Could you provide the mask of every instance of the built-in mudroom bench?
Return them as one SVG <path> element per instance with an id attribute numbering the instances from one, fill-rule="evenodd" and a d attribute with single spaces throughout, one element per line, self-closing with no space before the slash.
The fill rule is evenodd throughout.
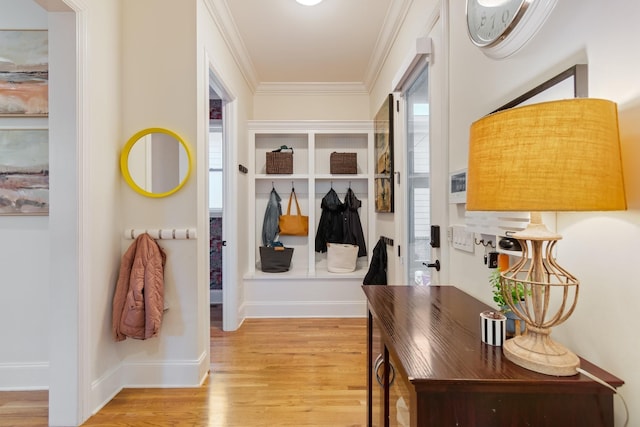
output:
<path id="1" fill-rule="evenodd" d="M 365 316 L 366 302 L 361 287 L 375 243 L 373 195 L 374 190 L 373 159 L 373 123 L 369 121 L 252 121 L 248 123 L 249 135 L 249 192 L 246 196 L 249 215 L 247 253 L 249 268 L 244 277 L 245 316 L 252 317 L 340 317 Z M 322 214 L 321 201 L 332 188 L 342 200 L 350 187 L 362 204 L 358 212 L 367 248 L 367 256 L 358 257 L 355 271 L 346 273 L 329 272 L 327 266 L 327 253 L 315 252 L 316 231 Z M 272 189 L 276 190 L 281 199 L 282 210 L 286 213 L 289 197 L 293 187 L 303 215 L 309 216 L 309 231 L 307 236 L 280 236 L 279 240 L 286 246 L 294 249 L 290 270 L 279 273 L 262 272 L 259 247 L 263 245 L 262 236 L 263 220 Z M 266 155 L 283 146 L 293 150 L 293 165 L 291 173 L 267 173 Z M 339 174 L 330 172 L 331 153 L 356 153 L 357 162 L 355 173 Z"/>

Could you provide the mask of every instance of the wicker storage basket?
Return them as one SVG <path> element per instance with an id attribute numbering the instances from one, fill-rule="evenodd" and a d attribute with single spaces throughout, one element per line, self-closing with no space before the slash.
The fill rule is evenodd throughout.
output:
<path id="1" fill-rule="evenodd" d="M 286 152 L 282 151 L 280 152 L 266 152 L 266 174 L 293 174 L 293 152 Z"/>
<path id="2" fill-rule="evenodd" d="M 357 153 L 344 153 L 332 152 L 330 155 L 330 174 L 357 174 Z"/>

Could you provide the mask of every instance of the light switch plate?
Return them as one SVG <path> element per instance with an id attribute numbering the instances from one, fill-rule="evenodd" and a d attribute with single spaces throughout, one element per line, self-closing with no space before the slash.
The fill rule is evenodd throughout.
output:
<path id="1" fill-rule="evenodd" d="M 474 233 L 467 231 L 466 226 L 462 225 L 452 225 L 452 246 L 457 249 L 471 253 L 474 253 Z"/>

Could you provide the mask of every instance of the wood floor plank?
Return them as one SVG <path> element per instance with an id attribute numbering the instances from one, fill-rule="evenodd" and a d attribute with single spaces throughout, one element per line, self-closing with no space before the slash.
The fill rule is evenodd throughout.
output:
<path id="1" fill-rule="evenodd" d="M 251 427 L 272 426 L 294 427 L 364 427 L 366 420 L 366 319 L 323 319 L 247 319 L 238 331 L 224 332 L 216 327 L 211 327 L 211 372 L 204 385 L 196 388 L 146 389 L 125 389 L 82 426 L 89 427 Z M 0 394 L 0 426 L 25 427 L 47 426 L 47 392 L 23 392 L 26 394 Z"/>
<path id="2" fill-rule="evenodd" d="M 248 319 L 237 332 L 224 332 L 212 327 L 211 336 L 211 373 L 204 386 L 196 389 L 128 389 L 121 392 L 97 414 L 88 421 L 84 426 L 152 426 L 156 427 L 173 426 L 246 427 L 273 426 L 346 427 L 365 426 L 366 417 L 366 320 L 362 319 Z"/>
<path id="3" fill-rule="evenodd" d="M 48 391 L 34 391 L 0 392 L 0 426 L 5 427 L 46 427 L 48 424 Z"/>

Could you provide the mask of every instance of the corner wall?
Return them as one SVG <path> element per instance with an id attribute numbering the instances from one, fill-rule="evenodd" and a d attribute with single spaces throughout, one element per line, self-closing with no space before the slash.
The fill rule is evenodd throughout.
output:
<path id="1" fill-rule="evenodd" d="M 509 58 L 497 61 L 489 59 L 470 43 L 466 33 L 464 2 L 450 1 L 451 73 L 450 171 L 466 167 L 469 127 L 472 122 L 529 89 L 577 63 L 587 63 L 589 70 L 589 96 L 609 99 L 618 103 L 629 211 L 607 213 L 558 214 L 557 231 L 565 237 L 558 244 L 558 261 L 581 281 L 580 296 L 575 312 L 566 322 L 553 330 L 554 338 L 585 358 L 627 381 L 619 392 L 625 397 L 631 413 L 630 425 L 636 425 L 640 416 L 640 375 L 632 356 L 640 346 L 640 340 L 634 327 L 640 323 L 640 314 L 635 307 L 640 298 L 635 271 L 640 250 L 640 192 L 638 187 L 640 118 L 640 57 L 636 54 L 640 31 L 635 18 L 640 15 L 640 4 L 621 0 L 606 2 L 585 2 L 578 0 L 558 1 L 550 17 L 541 30 L 521 51 Z M 488 284 L 489 271 L 483 263 L 481 250 L 472 255 L 452 249 L 452 263 L 459 267 L 451 270 L 451 282 L 491 305 L 491 293 Z M 464 223 L 464 211 L 452 211 L 449 218 L 452 224 Z M 616 425 L 622 425 L 624 411 L 615 397 Z"/>
<path id="2" fill-rule="evenodd" d="M 121 52 L 122 97 L 120 106 L 122 127 L 116 142 L 120 150 L 131 136 L 140 130 L 153 127 L 166 128 L 180 135 L 193 150 L 194 165 L 199 153 L 196 149 L 196 127 L 198 110 L 196 104 L 196 50 L 195 1 L 143 0 L 134 2 L 122 1 Z M 116 351 L 121 364 L 120 369 L 107 372 L 103 379 L 107 384 L 120 375 L 122 387 L 151 386 L 164 387 L 197 386 L 202 380 L 202 366 L 206 355 L 197 346 L 199 327 L 196 308 L 198 303 L 197 280 L 196 245 L 199 239 L 206 239 L 205 230 L 197 229 L 197 240 L 162 240 L 158 242 L 166 254 L 164 297 L 166 309 L 158 337 L 147 340 L 128 339 L 116 344 L 105 334 L 100 345 Z M 113 184 L 122 191 L 122 200 L 117 209 L 122 229 L 196 228 L 196 202 L 199 192 L 193 175 L 178 192 L 163 198 L 150 198 L 137 193 L 127 185 L 118 172 Z M 120 257 L 133 242 L 119 230 Z"/>
<path id="3" fill-rule="evenodd" d="M 49 307 L 49 293 L 50 239 L 49 216 L 0 216 L 0 253 L 2 276 L 0 283 L 0 324 L 5 325 L 2 329 L 0 352 L 0 390 L 35 389 L 46 389 L 49 385 L 49 362 L 48 331 L 46 327 Z M 48 30 L 47 13 L 35 3 L 22 0 L 0 0 L 0 29 L 43 29 Z M 48 118 L 1 117 L 0 122 L 0 129 L 16 129 L 34 127 L 48 129 Z M 50 152 L 56 148 L 50 142 Z"/>
<path id="4" fill-rule="evenodd" d="M 200 188 L 197 212 L 198 221 L 203 229 L 209 230 L 209 214 L 206 195 L 208 192 L 208 136 L 209 130 L 208 113 L 208 97 L 211 74 L 224 98 L 224 124 L 223 135 L 225 143 L 224 151 L 225 173 L 225 202 L 223 218 L 223 238 L 226 242 L 223 251 L 224 290 L 223 295 L 224 315 L 223 324 L 224 330 L 236 330 L 244 318 L 244 289 L 242 276 L 248 269 L 247 257 L 243 256 L 248 230 L 244 225 L 248 222 L 248 213 L 245 207 L 243 195 L 248 194 L 248 175 L 239 172 L 238 165 L 248 166 L 248 133 L 246 124 L 253 116 L 254 101 L 252 91 L 236 62 L 218 22 L 224 14 L 222 1 L 216 0 L 197 0 L 197 7 L 197 105 L 203 109 L 197 118 L 197 146 L 200 153 L 197 170 L 197 181 Z M 208 326 L 210 317 L 209 294 L 209 241 L 201 241 L 199 248 L 199 291 L 204 293 L 198 299 L 198 308 L 201 318 L 200 324 Z M 209 351 L 209 328 L 202 331 L 199 346 Z M 236 265 L 235 272 L 225 267 L 232 264 Z"/>

